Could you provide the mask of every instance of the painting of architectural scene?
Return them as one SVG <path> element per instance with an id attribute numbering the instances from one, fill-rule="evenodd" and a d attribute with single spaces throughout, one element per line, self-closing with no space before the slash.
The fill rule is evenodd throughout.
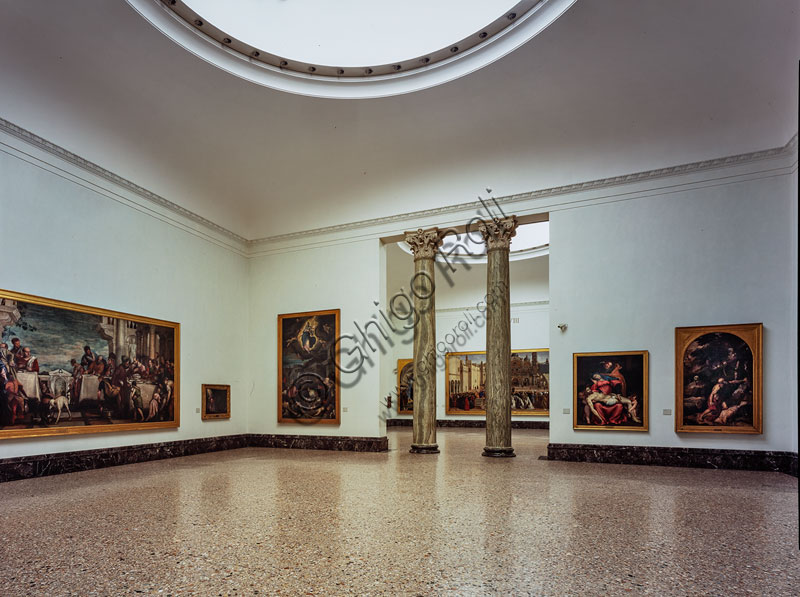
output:
<path id="1" fill-rule="evenodd" d="M 746 324 L 742 325 L 676 328 L 676 431 L 747 433 L 761 433 L 762 422 L 761 383 L 761 346 L 762 324 Z"/>
<path id="2" fill-rule="evenodd" d="M 178 324 L 132 316 L 4 291 L 0 291 L 0 391 L 0 438 L 177 426 L 179 417 L 177 379 Z"/>
<path id="3" fill-rule="evenodd" d="M 530 349 L 511 351 L 511 391 L 512 415 L 547 415 L 549 411 L 549 349 Z M 485 415 L 486 401 L 485 387 L 486 381 L 486 352 L 464 352 L 462 353 L 447 353 L 446 358 L 446 410 L 446 414 Z"/>
<path id="4" fill-rule="evenodd" d="M 334 310 L 278 315 L 279 402 L 278 423 L 317 423 L 338 424 L 340 420 L 339 381 L 337 366 L 338 354 L 335 349 L 335 341 L 339 334 L 339 309 Z"/>
<path id="5" fill-rule="evenodd" d="M 398 414 L 413 414 L 413 384 L 414 376 L 413 359 L 398 359 L 397 372 L 398 372 L 397 391 L 397 402 Z"/>
<path id="6" fill-rule="evenodd" d="M 573 429 L 648 431 L 648 351 L 620 351 L 600 353 L 577 353 L 573 355 L 574 388 Z"/>

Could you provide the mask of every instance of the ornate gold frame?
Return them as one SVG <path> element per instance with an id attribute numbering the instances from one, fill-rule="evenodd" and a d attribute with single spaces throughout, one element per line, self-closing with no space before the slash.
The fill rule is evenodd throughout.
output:
<path id="1" fill-rule="evenodd" d="M 763 374 L 763 323 L 741 324 L 707 326 L 675 327 L 675 431 L 682 433 L 718 433 L 759 434 L 763 433 L 763 403 L 762 396 Z M 685 351 L 694 340 L 708 333 L 727 333 L 737 336 L 747 343 L 753 355 L 753 378 L 752 382 L 753 402 L 753 427 L 704 426 L 684 425 L 683 420 L 683 401 L 684 381 L 683 360 Z"/>
<path id="2" fill-rule="evenodd" d="M 231 415 L 230 396 L 230 385 L 214 384 L 202 384 L 201 420 L 229 419 Z M 226 409 L 224 413 L 208 414 L 206 410 L 207 389 L 218 390 L 224 390 L 226 393 Z"/>
<path id="3" fill-rule="evenodd" d="M 72 426 L 60 427 L 16 429 L 0 429 L 0 439 L 11 439 L 63 435 L 72 435 L 126 431 L 139 431 L 168 428 L 177 428 L 180 424 L 180 323 L 151 318 L 90 306 L 0 289 L 0 299 L 7 299 L 89 314 L 128 320 L 132 322 L 149 324 L 172 329 L 174 334 L 174 361 L 175 377 L 173 381 L 174 409 L 174 420 L 165 421 L 130 423 L 115 423 L 104 425 L 86 425 L 82 422 Z"/>
<path id="4" fill-rule="evenodd" d="M 340 337 L 340 309 L 335 309 L 306 312 L 279 314 L 277 318 L 277 348 L 278 352 L 277 399 L 278 423 L 289 424 L 318 424 L 339 425 L 341 418 L 341 408 L 340 371 L 339 367 L 340 359 L 340 348 L 337 342 L 334 352 L 335 387 L 335 407 L 336 415 L 335 419 L 300 419 L 288 418 L 284 419 L 282 411 L 282 372 L 283 352 L 282 323 L 284 319 L 325 315 L 334 315 L 335 325 L 335 339 Z"/>
<path id="5" fill-rule="evenodd" d="M 451 352 L 445 353 L 445 414 L 450 415 L 481 416 L 485 416 L 486 410 L 474 409 L 468 411 L 450 408 L 450 389 L 447 377 L 448 373 L 448 363 L 450 358 L 466 355 L 480 354 L 485 355 L 487 351 L 463 351 L 461 352 Z M 538 409 L 533 411 L 521 410 L 512 410 L 512 415 L 525 416 L 549 416 L 550 412 L 549 410 Z M 511 350 L 510 354 L 523 353 L 528 353 L 549 352 L 550 348 L 541 348 L 537 349 L 531 349 Z"/>
<path id="6" fill-rule="evenodd" d="M 649 431 L 649 351 L 620 351 L 577 353 L 573 353 L 573 378 L 572 395 L 573 429 L 578 430 L 607 431 L 626 431 L 645 432 Z M 642 425 L 637 427 L 620 425 L 587 425 L 578 423 L 578 388 L 577 369 L 578 357 L 625 356 L 629 355 L 642 356 L 642 372 L 643 378 L 642 401 Z"/>
<path id="7" fill-rule="evenodd" d="M 402 410 L 400 408 L 400 404 L 399 393 L 401 381 L 401 374 L 404 367 L 410 363 L 414 364 L 413 363 L 413 359 L 397 359 L 397 383 L 396 387 L 397 397 L 397 414 L 413 414 L 413 410 L 406 409 Z"/>

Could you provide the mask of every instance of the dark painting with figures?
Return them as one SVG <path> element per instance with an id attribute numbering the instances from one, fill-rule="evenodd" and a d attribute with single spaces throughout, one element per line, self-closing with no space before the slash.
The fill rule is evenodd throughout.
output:
<path id="1" fill-rule="evenodd" d="M 202 384 L 202 397 L 201 420 L 227 419 L 230 418 L 230 385 L 206 384 Z"/>
<path id="2" fill-rule="evenodd" d="M 0 438 L 6 438 L 175 427 L 179 424 L 178 360 L 179 348 L 179 324 L 0 290 Z"/>
<path id="3" fill-rule="evenodd" d="M 762 433 L 761 368 L 762 324 L 739 324 L 741 325 L 676 328 L 676 432 L 690 432 Z"/>
<path id="4" fill-rule="evenodd" d="M 573 429 L 648 431 L 648 351 L 621 351 L 600 353 L 577 353 L 573 355 Z"/>
<path id="5" fill-rule="evenodd" d="M 339 309 L 331 310 L 278 315 L 278 360 L 279 364 L 278 387 L 279 394 L 278 423 L 310 423 L 339 424 L 340 415 L 337 339 L 339 332 Z"/>
<path id="6" fill-rule="evenodd" d="M 397 370 L 397 404 L 398 414 L 413 414 L 413 392 L 414 370 L 413 359 L 398 359 Z"/>

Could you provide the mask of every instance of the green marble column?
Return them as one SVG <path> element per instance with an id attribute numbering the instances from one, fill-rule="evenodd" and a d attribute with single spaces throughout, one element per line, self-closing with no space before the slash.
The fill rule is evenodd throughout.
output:
<path id="1" fill-rule="evenodd" d="M 414 330 L 413 356 L 414 360 L 413 408 L 413 437 L 410 453 L 439 453 L 436 437 L 436 353 L 434 260 L 437 249 L 441 246 L 444 233 L 436 228 L 406 233 L 405 240 L 414 254 L 415 273 L 411 285 L 417 320 Z"/>
<path id="2" fill-rule="evenodd" d="M 511 381 L 510 377 L 511 361 L 509 265 L 510 242 L 516 232 L 517 220 L 513 216 L 483 223 L 479 227 L 487 247 L 487 278 L 486 377 L 486 443 L 482 456 L 495 457 L 515 457 L 514 450 L 511 444 Z"/>

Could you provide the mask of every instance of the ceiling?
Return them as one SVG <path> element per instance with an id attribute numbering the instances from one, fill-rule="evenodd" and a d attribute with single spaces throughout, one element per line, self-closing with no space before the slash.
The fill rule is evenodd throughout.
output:
<path id="1" fill-rule="evenodd" d="M 0 116 L 249 239 L 253 239 L 470 201 L 488 185 L 500 196 L 780 146 L 797 131 L 798 59 L 800 55 L 798 0 L 675 0 L 579 0 L 559 20 L 518 50 L 472 74 L 431 89 L 388 98 L 352 100 L 311 98 L 270 89 L 238 78 L 185 51 L 142 19 L 124 0 L 72 0 L 68 2 L 0 2 Z"/>

